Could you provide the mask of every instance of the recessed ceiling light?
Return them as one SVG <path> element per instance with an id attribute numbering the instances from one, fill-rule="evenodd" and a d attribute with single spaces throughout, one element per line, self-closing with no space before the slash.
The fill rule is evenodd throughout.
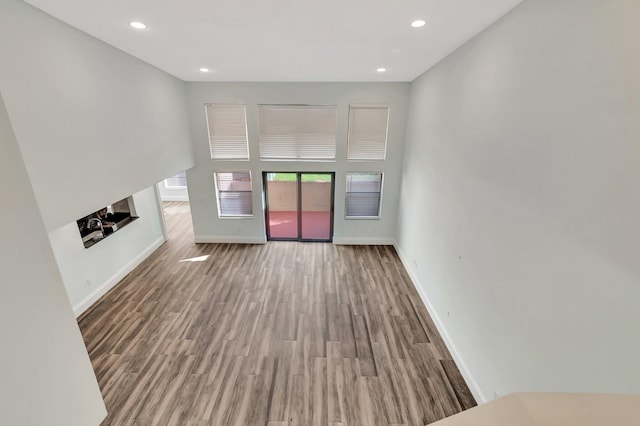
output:
<path id="1" fill-rule="evenodd" d="M 424 26 L 426 23 L 426 21 L 421 19 L 420 20 L 416 20 L 411 23 L 411 26 L 415 28 L 418 28 Z"/>
<path id="2" fill-rule="evenodd" d="M 381 68 L 377 68 L 377 72 L 379 73 L 383 73 L 387 71 L 387 69 L 383 67 L 379 67 Z"/>
<path id="3" fill-rule="evenodd" d="M 139 21 L 131 21 L 129 24 L 132 28 L 142 30 L 147 28 L 147 26 L 143 23 Z"/>
<path id="4" fill-rule="evenodd" d="M 211 71 L 209 68 L 208 68 L 202 67 L 204 68 L 200 68 L 199 70 L 204 73 L 207 73 Z"/>

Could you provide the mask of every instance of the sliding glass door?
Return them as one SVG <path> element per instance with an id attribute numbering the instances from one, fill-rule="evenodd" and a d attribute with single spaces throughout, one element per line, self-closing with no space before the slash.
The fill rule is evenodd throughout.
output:
<path id="1" fill-rule="evenodd" d="M 332 241 L 333 227 L 334 173 L 330 172 L 311 173 L 305 172 L 267 172 L 263 174 L 266 205 L 266 230 L 268 240 L 319 241 Z"/>
<path id="2" fill-rule="evenodd" d="M 298 240 L 299 236 L 298 215 L 298 200 L 297 173 L 264 173 L 265 191 L 267 203 L 266 213 L 267 233 L 268 239 L 285 240 Z"/>
<path id="3" fill-rule="evenodd" d="M 301 240 L 312 241 L 332 241 L 332 235 L 333 186 L 333 175 L 329 173 L 317 174 L 301 173 L 300 180 L 300 195 L 301 207 L 300 211 L 301 233 Z"/>

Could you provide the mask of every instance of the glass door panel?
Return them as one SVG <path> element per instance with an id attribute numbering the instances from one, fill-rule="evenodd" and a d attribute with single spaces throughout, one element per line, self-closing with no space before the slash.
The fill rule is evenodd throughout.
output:
<path id="1" fill-rule="evenodd" d="M 267 226 L 267 235 L 268 239 L 282 240 L 299 240 L 298 195 L 298 178 L 297 173 L 272 173 L 264 173 L 266 190 L 266 200 L 267 210 L 266 214 Z"/>
<path id="2" fill-rule="evenodd" d="M 332 232 L 333 194 L 334 190 L 333 181 L 334 173 L 300 173 L 300 216 L 301 232 L 300 239 L 304 241 L 332 241 Z"/>

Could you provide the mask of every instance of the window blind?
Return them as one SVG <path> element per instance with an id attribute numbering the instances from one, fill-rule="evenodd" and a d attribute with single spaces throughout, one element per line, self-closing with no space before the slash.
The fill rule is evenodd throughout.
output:
<path id="1" fill-rule="evenodd" d="M 386 106 L 350 106 L 349 113 L 348 151 L 347 160 L 384 160 L 386 153 L 389 108 Z"/>
<path id="2" fill-rule="evenodd" d="M 353 218 L 379 218 L 383 175 L 384 174 L 376 172 L 347 172 L 347 184 L 345 206 L 345 216 Z"/>
<path id="3" fill-rule="evenodd" d="M 168 188 L 187 188 L 187 186 L 186 173 L 183 171 L 167 179 L 165 179 L 165 187 Z"/>
<path id="4" fill-rule="evenodd" d="M 241 160 L 249 160 L 249 155 L 245 105 L 239 105 L 211 104 L 205 104 L 206 110 L 210 149 L 212 159 Z"/>
<path id="5" fill-rule="evenodd" d="M 259 121 L 259 141 L 261 158 L 267 160 L 289 159 L 316 160 L 335 160 L 336 150 L 336 106 L 278 105 L 260 105 L 258 109 Z"/>
<path id="6" fill-rule="evenodd" d="M 252 216 L 252 193 L 251 176 L 249 171 L 241 172 L 214 172 L 217 196 L 219 217 L 248 216 Z"/>

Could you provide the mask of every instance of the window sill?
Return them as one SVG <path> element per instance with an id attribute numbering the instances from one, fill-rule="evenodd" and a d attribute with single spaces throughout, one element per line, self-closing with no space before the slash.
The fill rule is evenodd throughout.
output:
<path id="1" fill-rule="evenodd" d="M 380 216 L 345 216 L 345 220 L 380 220 Z"/>

